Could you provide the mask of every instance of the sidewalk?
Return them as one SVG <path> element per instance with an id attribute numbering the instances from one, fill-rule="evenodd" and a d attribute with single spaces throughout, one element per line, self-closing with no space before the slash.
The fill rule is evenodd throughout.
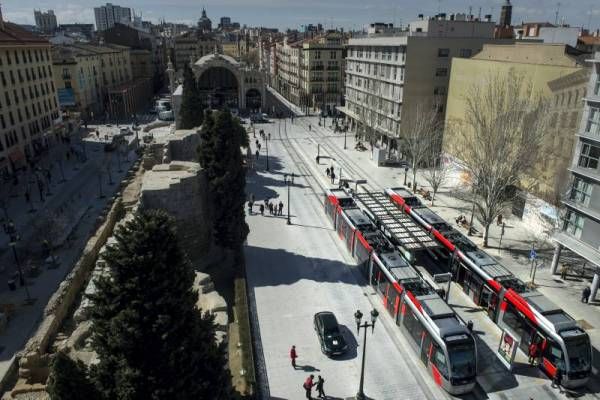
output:
<path id="1" fill-rule="evenodd" d="M 271 94 L 279 101 L 282 103 L 292 111 L 294 112 L 295 116 L 305 116 L 305 113 L 297 106 L 289 101 L 273 88 L 269 86 L 267 86 L 267 91 Z"/>
<path id="2" fill-rule="evenodd" d="M 499 248 L 500 228 L 495 226 L 490 227 L 489 248 L 484 250 L 495 258 L 516 276 L 527 282 L 531 280 L 529 276 L 531 264 L 527 257 L 532 243 L 535 242 L 539 257 L 535 280 L 538 290 L 562 308 L 580 323 L 587 331 L 595 349 L 600 349 L 600 321 L 599 304 L 584 305 L 580 301 L 582 288 L 590 283 L 571 275 L 565 282 L 558 276 L 551 276 L 549 269 L 553 246 L 548 242 L 532 233 L 524 223 L 515 217 L 506 213 L 504 218 L 506 229 L 502 242 L 502 249 Z M 336 154 L 328 154 L 333 158 L 345 156 L 342 164 L 346 167 L 351 166 L 354 171 L 343 170 L 346 178 L 354 172 L 368 179 L 369 184 L 379 188 L 403 186 L 404 178 L 404 170 L 399 168 L 377 167 L 371 159 L 369 151 L 361 152 L 354 150 L 354 135 L 347 135 L 347 150 L 343 150 L 344 134 L 334 133 L 331 129 L 317 126 L 317 118 L 303 118 L 307 123 L 311 121 L 314 131 L 320 135 L 318 139 L 299 127 L 294 132 L 298 145 L 304 147 L 303 151 L 310 155 L 316 154 L 317 143 L 321 143 L 320 149 L 321 155 L 327 155 L 328 150 L 323 143 L 335 146 L 334 150 Z M 454 226 L 454 218 L 460 214 L 470 215 L 471 205 L 457 198 L 453 195 L 459 188 L 457 176 L 444 185 L 436 196 L 435 206 L 430 208 Z M 597 393 L 600 389 L 600 382 L 595 382 L 593 377 L 588 388 Z M 481 248 L 483 240 L 480 234 L 470 238 Z M 416 178 L 420 188 L 426 181 L 419 172 Z M 476 221 L 476 227 L 479 232 L 484 231 Z M 338 160 L 328 162 L 337 167 Z M 596 350 L 594 357 L 597 362 L 599 356 Z M 430 203 L 422 199 L 423 203 L 430 207 Z M 465 229 L 457 228 L 465 233 Z M 593 372 L 597 374 L 596 367 Z"/>

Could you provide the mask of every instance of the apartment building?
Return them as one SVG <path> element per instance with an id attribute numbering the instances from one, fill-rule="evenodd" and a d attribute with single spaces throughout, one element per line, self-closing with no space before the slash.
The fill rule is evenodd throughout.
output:
<path id="1" fill-rule="evenodd" d="M 54 83 L 49 42 L 27 31 L 15 24 L 3 21 L 0 9 L 0 175 L 9 174 L 26 164 L 28 160 L 34 159 L 47 145 L 51 143 L 56 135 L 62 135 L 63 125 L 59 111 Z"/>
<path id="2" fill-rule="evenodd" d="M 540 215 L 540 210 L 546 209 L 556 203 L 562 192 L 560 176 L 562 172 L 565 150 L 569 151 L 573 140 L 571 135 L 582 108 L 575 98 L 583 98 L 583 89 L 574 86 L 581 85 L 581 74 L 585 74 L 584 67 L 585 54 L 564 44 L 552 44 L 525 42 L 518 42 L 510 45 L 486 44 L 481 52 L 469 59 L 452 59 L 452 71 L 450 80 L 445 123 L 460 126 L 465 116 L 465 99 L 474 85 L 484 85 L 489 74 L 508 77 L 511 72 L 522 76 L 525 84 L 531 84 L 534 90 L 551 102 L 553 108 L 549 131 L 540 150 L 544 152 L 537 167 L 522 177 L 522 188 L 528 188 L 527 193 L 521 192 L 514 202 L 512 211 L 514 215 L 529 221 L 531 226 L 537 226 L 542 229 L 544 219 L 549 216 Z M 451 129 L 444 132 L 443 147 L 445 153 L 454 156 L 458 139 L 455 134 L 456 130 Z M 556 95 L 560 101 L 557 106 Z M 556 218 L 553 213 L 550 218 Z"/>
<path id="3" fill-rule="evenodd" d="M 563 203 L 566 210 L 562 230 L 554 236 L 555 250 L 552 265 L 552 272 L 556 273 L 562 249 L 566 248 L 591 263 L 596 269 L 592 284 L 592 292 L 590 301 L 594 301 L 600 281 L 598 270 L 600 266 L 600 52 L 596 52 L 594 58 L 588 60 L 592 68 L 585 98 L 584 110 L 576 139 L 576 144 L 570 169 L 571 177 L 570 191 Z"/>
<path id="4" fill-rule="evenodd" d="M 319 110 L 330 115 L 342 104 L 343 94 L 343 82 L 345 49 L 343 35 L 336 31 L 329 31 L 323 35 L 291 43 L 286 40 L 276 44 L 276 76 L 275 83 L 279 92 L 291 102 L 306 110 Z"/>
<path id="5" fill-rule="evenodd" d="M 418 104 L 435 105 L 442 119 L 444 115 L 452 60 L 459 58 L 468 58 L 482 50 L 484 44 L 493 41 L 495 24 L 488 20 L 480 21 L 473 17 L 462 14 L 451 15 L 447 18 L 446 14 L 440 14 L 432 18 L 422 19 L 411 23 L 407 29 L 393 34 L 375 34 L 356 37 L 349 40 L 345 65 L 345 106 L 340 108 L 350 129 L 355 131 L 364 124 L 373 127 L 381 136 L 381 141 L 394 149 L 402 150 L 397 143 L 402 134 L 402 116 Z"/>
<path id="6" fill-rule="evenodd" d="M 174 40 L 174 54 L 175 58 L 174 63 L 178 76 L 182 76 L 185 64 L 189 64 L 191 59 L 192 60 L 196 61 L 204 56 L 215 52 L 219 45 L 216 39 L 210 34 L 203 33 L 199 30 L 192 30 L 176 37 Z"/>
<path id="7" fill-rule="evenodd" d="M 41 32 L 45 33 L 50 34 L 54 33 L 57 29 L 57 19 L 55 14 L 53 10 L 48 10 L 47 12 L 43 12 L 40 10 L 34 10 L 34 17 L 36 26 Z"/>
<path id="8" fill-rule="evenodd" d="M 132 15 L 130 8 L 120 6 L 107 3 L 106 5 L 94 8 L 96 27 L 97 31 L 103 31 L 113 27 L 117 23 L 121 23 L 127 25 L 131 23 Z"/>
<path id="9" fill-rule="evenodd" d="M 152 68 L 150 64 L 150 52 L 144 51 L 140 58 L 136 51 L 131 51 L 128 47 L 110 44 L 100 46 L 85 44 L 73 44 L 52 47 L 53 58 L 54 80 L 62 108 L 81 112 L 83 118 L 120 117 L 130 116 L 142 107 L 152 97 Z"/>

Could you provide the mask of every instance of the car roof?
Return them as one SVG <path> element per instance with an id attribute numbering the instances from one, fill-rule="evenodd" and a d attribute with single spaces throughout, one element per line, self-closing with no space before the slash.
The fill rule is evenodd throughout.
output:
<path id="1" fill-rule="evenodd" d="M 315 318 L 319 318 L 322 322 L 324 326 L 329 328 L 330 327 L 338 326 L 338 324 L 337 320 L 335 316 L 332 312 L 326 311 L 322 312 L 320 312 L 316 314 L 315 313 Z"/>

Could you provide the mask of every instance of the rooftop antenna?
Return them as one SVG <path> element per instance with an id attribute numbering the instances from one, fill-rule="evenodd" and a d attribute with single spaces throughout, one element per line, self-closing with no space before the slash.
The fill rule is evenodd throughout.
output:
<path id="1" fill-rule="evenodd" d="M 481 20 L 481 16 L 482 8 L 480 7 L 479 6 L 478 19 Z"/>
<path id="2" fill-rule="evenodd" d="M 469 20 L 473 19 L 472 18 L 472 6 L 469 6 L 469 10 L 468 15 Z"/>
<path id="3" fill-rule="evenodd" d="M 591 33 L 592 28 L 591 25 L 592 12 L 593 14 L 591 7 L 590 10 L 588 12 L 588 22 L 587 27 L 588 25 L 588 29 Z"/>
<path id="4" fill-rule="evenodd" d="M 554 24 L 556 25 L 558 24 L 559 14 L 560 7 L 561 3 L 559 1 L 557 4 L 555 15 L 555 20 Z"/>

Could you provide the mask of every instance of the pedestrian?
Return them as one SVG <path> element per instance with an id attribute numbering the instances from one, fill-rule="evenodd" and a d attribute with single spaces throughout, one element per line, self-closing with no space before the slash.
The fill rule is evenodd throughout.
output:
<path id="1" fill-rule="evenodd" d="M 472 320 L 468 320 L 467 325 L 468 330 L 471 332 L 473 331 L 474 324 Z"/>
<path id="2" fill-rule="evenodd" d="M 563 265 L 561 269 L 561 278 L 562 280 L 566 280 L 567 273 L 568 269 L 567 266 Z"/>
<path id="3" fill-rule="evenodd" d="M 278 215 L 282 216 L 283 206 L 284 206 L 282 202 L 283 201 L 280 201 L 278 207 Z"/>
<path id="4" fill-rule="evenodd" d="M 257 161 L 259 158 L 259 150 L 256 150 L 255 154 L 256 158 Z"/>
<path id="5" fill-rule="evenodd" d="M 323 386 L 324 384 L 324 379 L 319 374 L 318 379 L 318 380 L 316 384 L 316 388 L 318 395 L 318 397 L 322 398 L 326 397 Z"/>
<path id="6" fill-rule="evenodd" d="M 262 146 L 260 142 L 258 145 L 258 147 L 257 145 L 259 152 Z"/>
<path id="7" fill-rule="evenodd" d="M 313 384 L 314 375 L 311 374 L 306 380 L 303 385 L 304 388 L 306 392 L 306 398 L 310 400 L 312 399 L 312 388 L 315 384 L 314 382 Z"/>
<path id="8" fill-rule="evenodd" d="M 535 363 L 537 358 L 538 349 L 538 346 L 534 339 L 534 341 L 530 344 L 528 351 L 529 361 L 529 363 L 532 367 Z"/>
<path id="9" fill-rule="evenodd" d="M 255 143 L 258 148 L 259 144 L 259 142 L 258 138 L 255 142 Z"/>
<path id="10" fill-rule="evenodd" d="M 284 183 L 287 183 L 287 174 L 284 174 Z"/>
<path id="11" fill-rule="evenodd" d="M 271 134 L 269 131 L 268 136 L 268 140 L 271 140 Z"/>
<path id="12" fill-rule="evenodd" d="M 316 163 L 319 164 L 319 160 L 320 156 L 318 154 L 316 157 Z"/>
<path id="13" fill-rule="evenodd" d="M 330 177 L 330 173 L 331 173 L 329 166 L 327 169 L 326 167 L 326 173 L 328 177 Z"/>
<path id="14" fill-rule="evenodd" d="M 309 131 L 313 130 L 312 129 L 311 124 L 309 124 Z"/>
<path id="15" fill-rule="evenodd" d="M 334 184 L 335 182 L 335 177 L 336 177 L 334 172 L 332 171 L 330 175 L 331 179 L 331 183 Z"/>
<path id="16" fill-rule="evenodd" d="M 259 209 L 260 209 L 261 216 L 264 216 L 264 206 L 265 205 L 261 204 Z"/>
<path id="17" fill-rule="evenodd" d="M 562 369 L 559 367 L 558 367 L 553 378 L 552 388 L 553 387 L 557 387 L 560 391 L 560 393 L 563 393 L 562 384 L 562 380 L 563 376 Z"/>
<path id="18" fill-rule="evenodd" d="M 248 201 L 248 205 L 249 215 L 252 215 L 253 211 L 253 203 L 252 201 Z"/>
<path id="19" fill-rule="evenodd" d="M 584 303 L 589 303 L 589 299 L 591 292 L 591 290 L 589 286 L 586 286 L 583 290 L 582 295 L 582 299 L 580 300 Z"/>
<path id="20" fill-rule="evenodd" d="M 501 226 L 502 224 L 502 218 L 503 218 L 502 214 L 499 214 L 497 217 L 497 226 Z"/>
<path id="21" fill-rule="evenodd" d="M 266 199 L 265 197 L 264 203 L 265 207 L 268 207 L 270 200 L 268 197 Z"/>
<path id="22" fill-rule="evenodd" d="M 273 203 L 269 203 L 269 211 L 270 215 L 273 215 Z"/>
<path id="23" fill-rule="evenodd" d="M 294 369 L 296 369 L 296 358 L 298 357 L 297 354 L 295 345 L 293 345 L 290 350 L 290 354 L 291 364 Z"/>

